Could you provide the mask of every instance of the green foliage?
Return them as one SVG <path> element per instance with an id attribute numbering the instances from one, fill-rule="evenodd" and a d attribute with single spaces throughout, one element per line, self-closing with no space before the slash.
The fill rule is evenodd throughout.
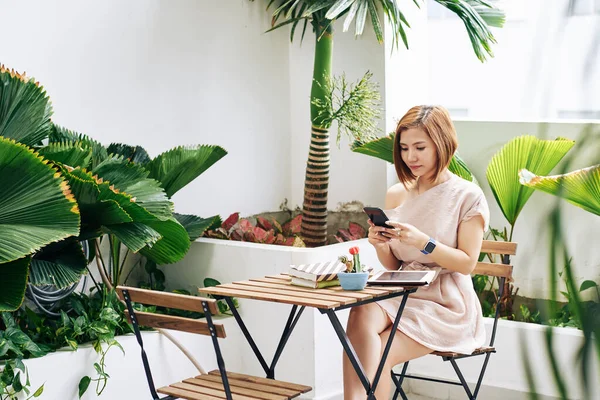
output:
<path id="1" fill-rule="evenodd" d="M 573 293 L 574 285 L 567 281 L 568 275 L 562 272 L 558 275 L 564 280 L 567 291 L 562 291 L 563 296 L 567 299 L 567 303 L 558 310 L 555 316 L 549 319 L 548 324 L 552 326 L 567 327 L 573 327 L 582 330 L 583 326 L 582 316 L 587 314 L 593 322 L 592 330 L 600 329 L 600 291 L 599 286 L 596 282 L 589 280 L 583 282 L 578 290 L 577 296 Z M 595 289 L 595 296 L 596 300 L 580 301 L 579 305 L 575 304 L 575 300 L 580 294 L 589 289 Z M 583 308 L 583 312 L 579 313 L 575 310 L 578 306 Z"/>
<path id="2" fill-rule="evenodd" d="M 393 132 L 383 137 L 367 137 L 363 134 L 361 140 L 357 137 L 353 138 L 355 139 L 351 145 L 351 151 L 378 158 L 393 164 L 394 161 L 393 156 L 393 146 L 395 135 L 396 134 Z"/>
<path id="3" fill-rule="evenodd" d="M 92 157 L 88 165 L 81 165 L 81 167 L 85 167 L 94 168 L 105 159 L 108 157 L 107 149 L 99 142 L 83 134 L 72 131 L 54 124 L 49 136 L 49 145 L 58 144 L 76 146 L 86 149 L 91 149 L 92 153 Z M 76 168 L 79 165 L 72 165 L 67 163 L 65 164 Z M 51 157 L 50 159 L 54 161 Z"/>
<path id="4" fill-rule="evenodd" d="M 547 193 L 562 197 L 572 204 L 592 213 L 600 216 L 600 164 L 570 172 L 566 174 L 551 176 L 538 176 L 525 169 L 519 172 L 521 184 L 534 188 Z"/>
<path id="5" fill-rule="evenodd" d="M 537 174 L 546 175 L 552 170 L 574 145 L 574 141 L 559 137 L 555 140 L 543 140 L 532 136 L 524 135 L 512 139 L 499 150 L 492 158 L 487 167 L 486 176 L 493 194 L 505 217 L 513 228 L 519 215 L 534 190 L 520 184 L 518 172 L 524 168 Z M 512 238 L 512 230 L 509 239 Z"/>
<path id="6" fill-rule="evenodd" d="M 323 126 L 330 126 L 333 121 L 337 121 L 338 127 L 337 141 L 338 146 L 343 133 L 352 138 L 361 139 L 375 136 L 378 130 L 377 121 L 380 117 L 380 97 L 378 85 L 372 81 L 372 73 L 368 71 L 357 83 L 353 84 L 348 83 L 344 74 L 330 79 L 326 76 L 324 91 L 326 95 L 322 98 L 314 98 L 311 103 L 317 108 L 318 118 Z"/>
<path id="7" fill-rule="evenodd" d="M 39 397 L 43 394 L 44 387 L 43 383 L 33 394 L 30 395 L 30 383 L 27 369 L 20 358 L 16 358 L 8 361 L 5 363 L 4 368 L 0 374 L 0 400 L 17 400 L 20 393 L 23 392 L 28 396 L 26 400 Z M 25 375 L 25 383 L 22 382 L 22 375 Z"/>
<path id="8" fill-rule="evenodd" d="M 217 215 L 207 218 L 202 218 L 195 215 L 191 215 L 181 214 L 174 213 L 174 216 L 177 220 L 186 230 L 188 234 L 190 240 L 193 241 L 198 238 L 202 236 L 204 232 L 210 229 L 215 229 L 220 226 L 222 222 L 221 217 Z"/>
<path id="9" fill-rule="evenodd" d="M 19 307 L 23 299 L 29 264 L 29 255 L 49 244 L 79 233 L 80 214 L 75 201 L 63 177 L 35 152 L 29 148 L 12 140 L 0 137 L 0 204 L 0 270 L 2 274 L 0 281 L 0 311 L 14 310 Z"/>
<path id="10" fill-rule="evenodd" d="M 30 283 L 34 285 L 53 285 L 59 288 L 65 288 L 77 282 L 81 279 L 81 275 L 85 273 L 88 262 L 84 254 L 80 243 L 74 238 L 70 238 L 48 245 L 35 254 L 31 262 L 30 268 L 31 272 L 29 278 Z"/>
<path id="11" fill-rule="evenodd" d="M 399 7 L 398 2 L 383 0 L 328 0 L 324 1 L 304 0 L 269 0 L 267 8 L 273 8 L 272 23 L 272 30 L 292 24 L 290 39 L 294 39 L 294 34 L 299 24 L 303 23 L 302 40 L 309 22 L 312 26 L 315 34 L 319 39 L 333 22 L 344 17 L 343 32 L 347 32 L 354 21 L 355 27 L 354 31 L 356 36 L 363 34 L 367 18 L 369 18 L 378 42 L 383 43 L 384 33 L 384 25 L 379 16 L 381 12 L 386 18 L 390 26 L 392 34 L 392 46 L 397 48 L 401 39 L 408 50 L 408 41 L 405 28 L 411 27 Z M 481 0 L 435 0 L 440 4 L 454 13 L 463 21 L 474 51 L 479 60 L 484 61 L 488 56 L 493 56 L 491 45 L 497 42 L 488 26 L 502 27 L 505 20 L 505 14 L 490 2 Z M 413 0 L 418 8 L 420 2 Z"/>
<path id="12" fill-rule="evenodd" d="M 230 311 L 228 304 L 223 300 L 221 299 L 216 302 L 218 306 L 220 314 L 233 315 Z M 222 284 L 218 280 L 211 278 L 205 278 L 203 282 L 205 288 L 216 286 Z M 235 308 L 239 308 L 239 303 L 236 298 L 232 298 L 232 301 Z M 207 293 L 206 297 L 212 298 L 213 296 Z"/>
<path id="13" fill-rule="evenodd" d="M 52 128 L 52 123 L 50 119 L 52 114 L 52 106 L 44 89 L 33 78 L 29 78 L 22 74 L 6 69 L 4 65 L 0 65 L 0 136 L 8 139 L 12 139 L 28 146 L 35 146 L 48 136 Z"/>
<path id="14" fill-rule="evenodd" d="M 484 317 L 494 318 L 495 314 L 496 305 L 496 301 L 497 297 L 493 287 L 493 280 L 489 277 L 485 275 L 473 275 L 472 278 L 474 288 L 477 295 L 479 299 L 482 309 L 482 313 Z"/>
<path id="15" fill-rule="evenodd" d="M 563 294 L 568 298 L 568 314 L 572 315 L 572 319 L 576 325 L 580 327 L 583 337 L 579 348 L 572 358 L 573 364 L 563 368 L 555 353 L 554 332 L 550 327 L 545 331 L 546 356 L 552 372 L 554 383 L 561 399 L 569 399 L 571 393 L 564 378 L 565 374 L 576 374 L 582 393 L 582 398 L 591 398 L 591 384 L 598 379 L 589 375 L 593 362 L 600 362 L 600 293 L 595 282 L 584 281 L 578 288 L 575 283 L 575 271 L 567 244 L 568 235 L 562 225 L 561 201 L 557 201 L 548 215 L 547 224 L 547 229 L 550 238 L 549 247 L 549 261 L 548 270 L 551 277 L 549 291 L 551 298 L 550 306 L 548 311 L 548 315 L 567 314 L 564 307 L 560 310 L 556 309 L 558 290 L 558 283 L 557 279 L 559 266 L 564 266 L 560 275 L 563 279 L 567 290 Z M 565 174 L 569 169 L 571 162 L 579 156 L 581 150 L 589 148 L 590 144 L 587 140 L 592 140 L 592 144 L 600 144 L 600 137 L 587 130 L 583 134 L 575 150 L 569 154 L 564 163 L 561 173 Z M 531 394 L 530 398 L 534 400 L 538 398 L 536 388 L 537 384 L 527 352 L 527 344 L 523 342 L 522 351 L 522 356 Z M 583 301 L 581 293 L 596 288 L 595 301 Z M 563 318 L 559 323 L 565 323 Z"/>
<path id="16" fill-rule="evenodd" d="M 169 198 L 196 178 L 211 166 L 225 156 L 228 152 L 219 146 L 213 146 L 203 145 L 201 146 L 177 147 L 159 155 L 144 166 L 149 172 L 149 177 L 158 181 L 161 185 Z"/>
<path id="17" fill-rule="evenodd" d="M 100 356 L 100 361 L 94 365 L 99 376 L 96 378 L 84 377 L 80 385 L 80 389 L 87 388 L 90 382 L 96 382 L 96 392 L 100 395 L 106 384 L 107 375 L 104 361 L 106 354 L 111 347 L 122 347 L 115 341 L 115 336 L 133 332 L 124 317 L 124 307 L 114 291 L 103 290 L 101 293 L 97 292 L 89 296 L 75 293 L 68 297 L 60 307 L 61 318 L 57 319 L 38 314 L 28 308 L 23 308 L 11 314 L 3 312 L 2 317 L 4 329 L 0 330 L 0 360 L 7 360 L 7 365 L 17 366 L 24 373 L 26 372 L 21 359 L 40 357 L 65 346 L 75 350 L 83 343 L 91 343 Z M 27 385 L 12 387 L 11 395 L 16 396 L 21 390 L 28 394 Z M 3 371 L 7 378 L 0 378 L 6 384 L 13 369 Z M 5 385 L 4 389 L 7 394 L 9 385 Z M 39 397 L 43 388 L 36 391 Z"/>
<path id="18" fill-rule="evenodd" d="M 542 321 L 539 309 L 532 313 L 526 305 L 522 304 L 520 306 L 521 317 L 522 317 L 521 321 L 523 322 L 540 324 L 543 322 Z"/>

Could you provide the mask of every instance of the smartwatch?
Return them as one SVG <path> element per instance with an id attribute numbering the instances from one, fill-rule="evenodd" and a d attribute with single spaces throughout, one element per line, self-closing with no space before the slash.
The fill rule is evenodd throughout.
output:
<path id="1" fill-rule="evenodd" d="M 422 250 L 420 250 L 421 252 L 422 253 L 427 255 L 428 254 L 432 253 L 433 251 L 436 247 L 436 242 L 433 238 L 429 238 L 428 242 L 426 244 Z"/>

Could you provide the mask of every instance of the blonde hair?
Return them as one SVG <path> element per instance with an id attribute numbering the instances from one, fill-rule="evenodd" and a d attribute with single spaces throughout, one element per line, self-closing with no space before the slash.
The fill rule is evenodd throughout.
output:
<path id="1" fill-rule="evenodd" d="M 436 170 L 432 181 L 436 181 L 440 175 L 448 166 L 458 146 L 457 135 L 450 116 L 447 110 L 441 106 L 422 105 L 412 107 L 401 119 L 396 127 L 393 150 L 394 165 L 399 179 L 404 185 L 416 179 L 416 177 L 402 159 L 401 153 L 400 142 L 401 135 L 403 131 L 413 128 L 419 128 L 424 130 L 432 140 L 436 148 L 437 158 Z"/>

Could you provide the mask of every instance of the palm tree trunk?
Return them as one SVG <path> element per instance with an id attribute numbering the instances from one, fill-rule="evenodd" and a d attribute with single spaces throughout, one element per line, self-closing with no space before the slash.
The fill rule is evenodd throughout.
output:
<path id="1" fill-rule="evenodd" d="M 311 140 L 305 178 L 303 212 L 301 231 L 301 235 L 308 246 L 313 247 L 325 245 L 327 241 L 327 204 L 330 160 L 328 123 L 323 122 L 323 115 L 319 116 L 317 108 L 312 102 L 315 98 L 324 101 L 327 95 L 327 81 L 331 79 L 331 72 L 333 41 L 333 31 L 330 25 L 326 28 L 320 25 L 316 31 L 316 40 L 312 86 L 311 90 Z"/>

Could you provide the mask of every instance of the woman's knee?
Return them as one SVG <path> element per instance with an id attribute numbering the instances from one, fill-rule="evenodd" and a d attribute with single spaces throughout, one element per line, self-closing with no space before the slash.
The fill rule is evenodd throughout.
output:
<path id="1" fill-rule="evenodd" d="M 383 310 L 377 305 L 373 303 L 351 308 L 348 320 L 347 329 L 348 336 L 360 332 L 372 331 L 378 334 L 387 328 L 389 322 Z"/>

